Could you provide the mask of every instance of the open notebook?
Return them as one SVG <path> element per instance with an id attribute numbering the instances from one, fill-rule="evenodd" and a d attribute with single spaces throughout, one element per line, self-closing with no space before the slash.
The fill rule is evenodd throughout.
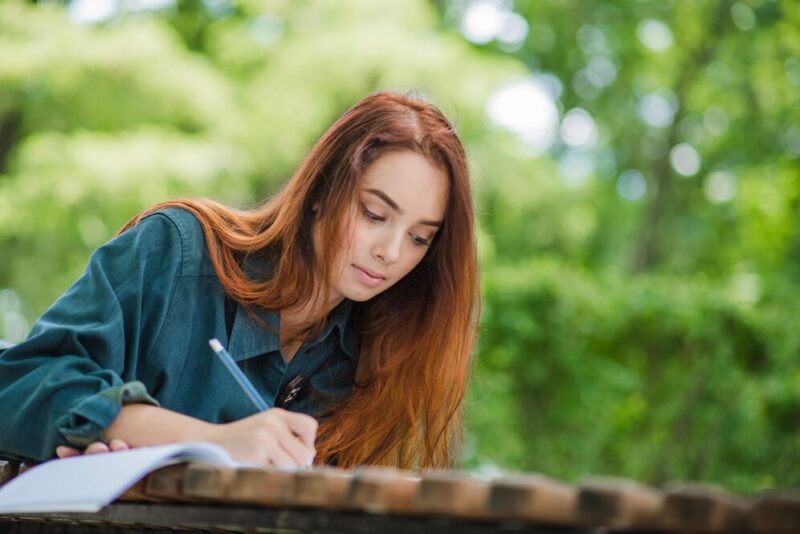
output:
<path id="1" fill-rule="evenodd" d="M 224 448 L 210 443 L 195 442 L 140 448 L 117 452 L 87 455 L 47 461 L 34 467 L 0 487 L 0 514 L 18 513 L 69 512 L 97 512 L 114 500 L 147 474 L 163 466 L 173 463 L 191 461 L 234 467 L 244 466 L 232 459 Z"/>

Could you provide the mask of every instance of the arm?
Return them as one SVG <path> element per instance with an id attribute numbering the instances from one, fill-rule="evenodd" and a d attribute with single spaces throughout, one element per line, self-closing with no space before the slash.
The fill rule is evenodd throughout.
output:
<path id="1" fill-rule="evenodd" d="M 0 406 L 14 406 L 13 410 L 0 409 L 0 454 L 14 459 L 48 460 L 58 448 L 61 456 L 65 445 L 80 450 L 103 439 L 120 440 L 134 447 L 193 440 L 213 441 L 227 448 L 234 458 L 264 465 L 307 465 L 312 454 L 317 421 L 304 415 L 273 409 L 230 424 L 215 425 L 161 408 L 143 383 L 135 380 L 137 366 L 152 353 L 182 270 L 183 252 L 182 234 L 169 217 L 156 213 L 94 252 L 84 275 L 38 320 L 26 342 L 0 353 Z"/>
<path id="2" fill-rule="evenodd" d="M 274 408 L 228 424 L 213 424 L 159 407 L 142 404 L 131 404 L 123 407 L 115 420 L 104 433 L 109 441 L 120 440 L 133 447 L 148 446 L 187 441 L 205 441 L 215 443 L 227 449 L 232 457 L 240 461 L 266 466 L 305 466 L 311 464 L 315 455 L 314 444 L 317 427 L 316 420 L 304 414 L 294 413 L 278 408 Z"/>
<path id="3" fill-rule="evenodd" d="M 100 438 L 103 430 L 110 425 L 124 405 L 136 403 L 158 404 L 145 385 L 135 379 L 137 362 L 151 351 L 181 269 L 181 237 L 177 228 L 165 215 L 153 215 L 93 252 L 85 273 L 40 317 L 25 341 L 0 353 L 0 406 L 14 408 L 0 410 L 0 454 L 14 459 L 43 460 L 50 458 L 58 445 L 67 445 L 81 449 Z"/>

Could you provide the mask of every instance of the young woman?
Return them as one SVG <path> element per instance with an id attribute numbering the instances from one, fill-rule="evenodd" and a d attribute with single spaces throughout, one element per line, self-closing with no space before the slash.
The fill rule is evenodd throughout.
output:
<path id="1" fill-rule="evenodd" d="M 340 465 L 379 464 L 410 468 L 446 467 L 453 463 L 460 436 L 461 412 L 478 317 L 478 286 L 472 201 L 464 150 L 450 123 L 435 106 L 416 98 L 383 91 L 369 96 L 344 113 L 319 140 L 284 189 L 258 209 L 238 212 L 208 200 L 179 200 L 158 205 L 133 218 L 114 239 L 94 252 L 84 275 L 36 322 L 27 340 L 0 353 L 0 455 L 14 459 L 44 460 L 59 455 L 196 440 L 218 443 L 238 459 L 266 466 L 302 466 L 314 462 Z M 219 338 L 271 408 L 259 413 L 208 346 L 209 338 Z"/>

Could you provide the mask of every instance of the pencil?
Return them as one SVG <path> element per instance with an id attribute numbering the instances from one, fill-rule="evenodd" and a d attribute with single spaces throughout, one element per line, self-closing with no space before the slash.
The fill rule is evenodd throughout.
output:
<path id="1" fill-rule="evenodd" d="M 247 378 L 236 364 L 230 355 L 216 338 L 211 338 L 209 342 L 210 347 L 219 358 L 256 407 L 261 411 L 271 408 L 260 395 L 252 384 Z"/>

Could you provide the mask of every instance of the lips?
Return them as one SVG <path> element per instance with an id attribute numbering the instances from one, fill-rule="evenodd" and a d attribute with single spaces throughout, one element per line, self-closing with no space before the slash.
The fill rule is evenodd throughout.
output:
<path id="1" fill-rule="evenodd" d="M 359 269 L 363 271 L 369 275 L 373 278 L 378 278 L 382 279 L 387 278 L 381 274 L 379 274 L 374 271 L 370 271 L 369 269 L 365 269 L 364 267 L 360 267 L 357 265 L 352 265 L 357 269 Z"/>
<path id="2" fill-rule="evenodd" d="M 362 280 L 368 284 L 373 285 L 381 282 L 386 279 L 386 277 L 373 271 L 364 268 L 354 264 L 353 263 L 353 267 L 358 273 Z"/>

